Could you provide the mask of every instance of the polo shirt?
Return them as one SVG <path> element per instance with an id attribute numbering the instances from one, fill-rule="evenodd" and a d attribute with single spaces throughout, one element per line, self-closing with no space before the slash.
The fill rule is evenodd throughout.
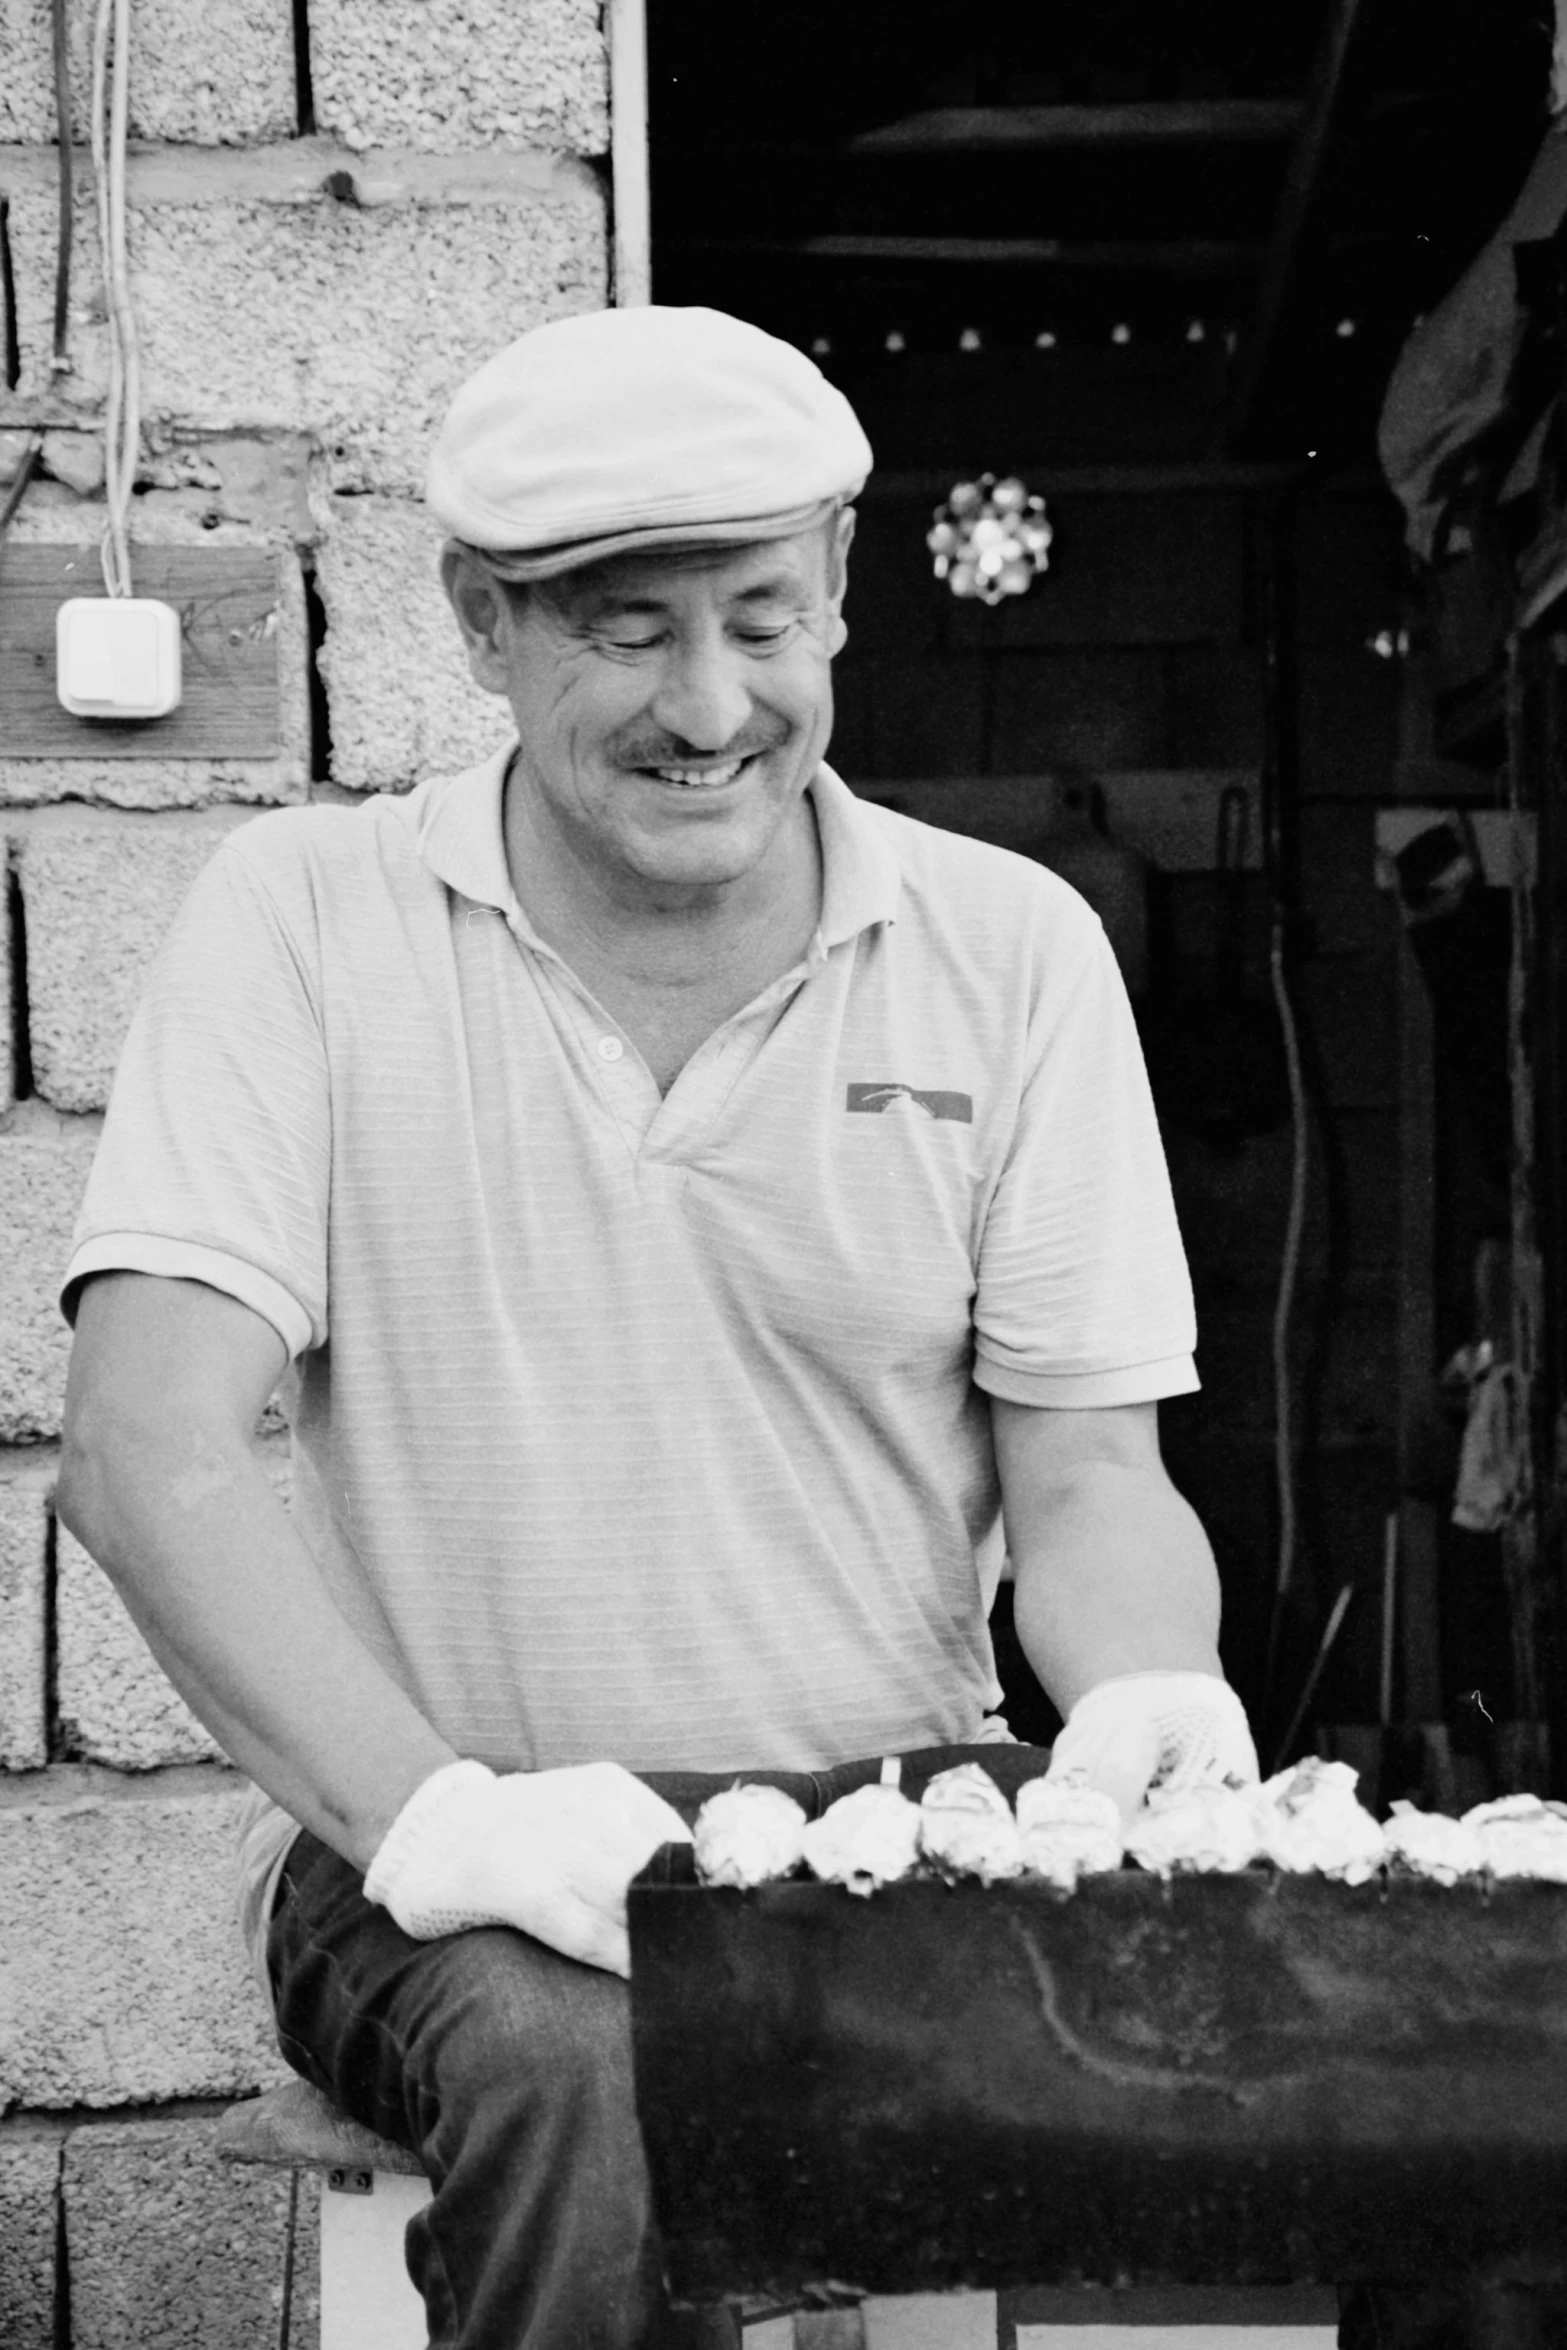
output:
<path id="1" fill-rule="evenodd" d="M 65 1309 L 89 1272 L 120 1268 L 206 1281 L 272 1322 L 289 1350 L 295 1517 L 340 1611 L 456 1750 L 504 1769 L 610 1757 L 636 1768 L 805 1767 L 976 1736 L 998 1693 L 986 1621 L 1003 1555 L 988 1398 L 1063 1409 L 1147 1401 L 1194 1387 L 1191 1293 L 1132 1017 L 1098 919 L 1062 881 L 1025 859 L 861 802 L 824 766 L 810 788 L 823 854 L 823 912 L 806 956 L 705 1042 L 663 1096 L 633 1044 L 523 916 L 504 858 L 505 751 L 477 768 L 362 804 L 271 812 L 230 835 L 203 871 L 151 971 L 124 1050 L 65 1281 Z M 294 1824 L 259 1795 L 246 1822 L 242 1905 L 252 1932 Z"/>

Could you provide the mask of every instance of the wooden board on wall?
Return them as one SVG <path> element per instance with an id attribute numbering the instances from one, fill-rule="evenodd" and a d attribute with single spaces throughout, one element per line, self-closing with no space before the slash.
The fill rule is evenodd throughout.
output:
<path id="1" fill-rule="evenodd" d="M 0 755 L 111 758 L 265 758 L 280 750 L 279 575 L 277 557 L 265 549 L 137 546 L 132 550 L 136 594 L 172 603 L 181 614 L 182 703 L 165 717 L 148 721 L 81 719 L 60 706 L 56 689 L 55 626 L 58 609 L 68 598 L 104 594 L 98 547 L 13 545 L 0 549 Z"/>

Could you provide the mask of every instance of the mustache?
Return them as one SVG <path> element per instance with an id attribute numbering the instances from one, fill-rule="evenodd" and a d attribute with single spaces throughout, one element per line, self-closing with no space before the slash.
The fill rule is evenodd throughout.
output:
<path id="1" fill-rule="evenodd" d="M 720 765 L 761 755 L 778 748 L 787 740 L 787 733 L 779 731 L 764 736 L 743 734 L 720 749 L 698 749 L 678 739 L 635 740 L 616 746 L 614 757 L 619 765 L 638 768 L 682 766 L 696 764 Z"/>

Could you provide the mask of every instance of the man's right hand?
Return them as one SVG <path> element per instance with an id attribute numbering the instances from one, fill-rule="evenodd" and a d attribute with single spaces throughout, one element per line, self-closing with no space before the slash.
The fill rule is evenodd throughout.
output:
<path id="1" fill-rule="evenodd" d="M 691 1839 L 675 1810 L 622 1766 L 609 1762 L 498 1776 L 482 1763 L 465 1759 L 434 1772 L 404 1805 L 375 1854 L 365 1879 L 366 1897 L 385 1906 L 407 1934 L 423 1940 L 485 1924 L 508 1924 L 579 1960 L 629 1978 L 626 1896 L 628 1884 L 662 1844 Z"/>

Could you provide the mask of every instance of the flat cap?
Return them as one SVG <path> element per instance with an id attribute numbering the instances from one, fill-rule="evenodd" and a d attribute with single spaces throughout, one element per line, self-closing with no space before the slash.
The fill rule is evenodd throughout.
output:
<path id="1" fill-rule="evenodd" d="M 542 578 L 630 549 L 735 543 L 785 536 L 857 493 L 873 463 L 868 442 L 849 404 L 804 354 L 746 321 L 703 307 L 642 306 L 569 317 L 527 332 L 481 367 L 456 393 L 438 434 L 427 471 L 426 504 L 451 534 L 490 554 L 496 569 L 515 579 Z"/>

